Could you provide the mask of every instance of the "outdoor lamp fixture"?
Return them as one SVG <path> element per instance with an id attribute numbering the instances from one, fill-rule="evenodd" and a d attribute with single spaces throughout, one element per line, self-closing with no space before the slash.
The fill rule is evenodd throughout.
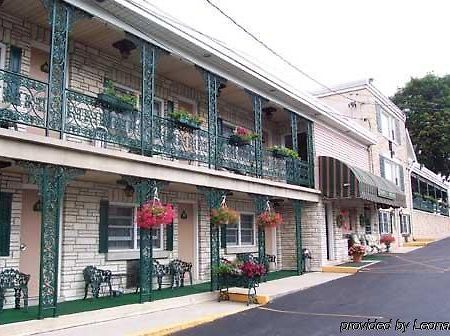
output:
<path id="1" fill-rule="evenodd" d="M 350 187 L 350 183 L 343 183 L 343 187 L 346 188 Z"/>
<path id="2" fill-rule="evenodd" d="M 132 197 L 134 193 L 134 188 L 130 185 L 127 184 L 124 190 L 125 195 L 128 197 Z"/>
<path id="3" fill-rule="evenodd" d="M 43 63 L 40 67 L 41 72 L 45 73 L 49 73 L 49 66 L 48 61 L 45 61 L 45 63 Z"/>
<path id="4" fill-rule="evenodd" d="M 41 212 L 42 210 L 42 203 L 40 199 L 33 205 L 33 211 L 36 212 Z"/>
<path id="5" fill-rule="evenodd" d="M 130 55 L 131 51 L 137 48 L 135 44 L 131 40 L 124 38 L 124 39 L 117 41 L 111 45 L 115 48 L 118 49 L 123 59 L 127 59 Z"/>
<path id="6" fill-rule="evenodd" d="M 180 216 L 182 220 L 183 219 L 187 219 L 188 218 L 186 209 L 183 209 Z"/>

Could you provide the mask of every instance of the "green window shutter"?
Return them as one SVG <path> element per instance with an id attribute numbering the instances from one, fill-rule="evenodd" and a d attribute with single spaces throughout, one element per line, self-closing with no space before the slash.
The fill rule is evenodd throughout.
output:
<path id="1" fill-rule="evenodd" d="M 11 223 L 12 193 L 4 193 L 0 192 L 0 256 L 9 256 L 10 252 L 10 243 Z"/>
<path id="2" fill-rule="evenodd" d="M 381 177 L 385 178 L 385 158 L 381 156 L 380 157 L 380 173 Z"/>
<path id="3" fill-rule="evenodd" d="M 166 250 L 169 251 L 173 251 L 173 222 L 171 225 L 167 225 L 166 230 Z"/>
<path id="4" fill-rule="evenodd" d="M 376 111 L 376 118 L 377 128 L 378 132 L 382 133 L 381 116 L 381 108 L 379 104 L 377 104 L 375 105 Z"/>
<path id="5" fill-rule="evenodd" d="M 107 200 L 101 200 L 100 203 L 100 212 L 99 233 L 99 253 L 107 253 L 108 251 L 108 238 L 109 206 L 109 201 Z"/>
<path id="6" fill-rule="evenodd" d="M 400 164 L 399 167 L 399 176 L 400 182 L 399 180 L 401 190 L 404 191 L 405 191 L 404 176 L 404 171 L 402 166 Z"/>
<path id="7" fill-rule="evenodd" d="M 395 135 L 396 141 L 400 146 L 401 144 L 401 139 L 400 124 L 399 120 L 395 119 Z"/>
<path id="8" fill-rule="evenodd" d="M 14 75 L 10 75 L 11 77 L 8 83 L 7 87 L 5 91 L 5 100 L 14 104 L 20 105 L 20 86 L 21 82 L 20 77 Z M 20 73 L 21 69 L 22 49 L 11 45 L 10 52 L 10 71 L 14 73 Z"/>
<path id="9" fill-rule="evenodd" d="M 221 225 L 220 228 L 220 239 L 221 243 L 220 247 L 222 248 L 226 248 L 227 238 L 226 229 L 226 225 Z"/>

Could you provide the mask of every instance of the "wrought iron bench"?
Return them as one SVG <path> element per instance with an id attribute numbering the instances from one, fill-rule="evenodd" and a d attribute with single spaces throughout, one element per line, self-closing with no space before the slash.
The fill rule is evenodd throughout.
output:
<path id="1" fill-rule="evenodd" d="M 171 261 L 168 266 L 170 277 L 171 275 L 171 288 L 176 287 L 184 287 L 184 280 L 186 272 L 189 275 L 190 285 L 192 285 L 192 267 L 193 267 L 192 263 L 183 261 L 178 259 L 174 259 L 176 260 Z"/>
<path id="2" fill-rule="evenodd" d="M 169 274 L 169 270 L 167 265 L 160 264 L 157 260 L 153 260 L 153 274 L 157 279 L 158 286 L 158 290 L 161 290 L 163 281 L 163 277 Z M 139 260 L 136 264 L 136 268 L 137 280 L 136 293 L 138 293 L 140 286 L 140 282 L 139 271 L 140 273 Z"/>
<path id="3" fill-rule="evenodd" d="M 28 310 L 28 283 L 30 279 L 30 275 L 22 273 L 20 271 L 12 269 L 4 269 L 0 274 L 0 313 L 3 309 L 3 305 L 5 300 L 5 293 L 7 289 L 14 289 L 15 293 L 15 309 L 20 309 L 20 298 L 23 293 L 24 308 Z"/>
<path id="4" fill-rule="evenodd" d="M 94 266 L 87 266 L 83 271 L 83 276 L 85 283 L 85 294 L 83 299 L 87 299 L 88 289 L 90 285 L 91 287 L 92 294 L 94 298 L 98 298 L 101 284 L 107 284 L 109 288 L 109 295 L 112 296 L 112 289 L 111 280 L 112 272 L 109 270 L 105 270 L 99 269 Z"/>

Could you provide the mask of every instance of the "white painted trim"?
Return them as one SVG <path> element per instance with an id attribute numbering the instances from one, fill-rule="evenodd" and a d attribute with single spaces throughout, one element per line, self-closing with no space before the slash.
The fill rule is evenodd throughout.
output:
<path id="1" fill-rule="evenodd" d="M 257 240 L 258 240 L 257 230 L 256 219 L 256 214 L 251 212 L 239 212 L 238 233 L 238 244 L 236 245 L 229 244 L 227 241 L 227 249 L 228 251 L 228 246 L 231 248 L 247 248 L 251 249 L 253 248 L 257 248 L 258 244 Z M 253 217 L 253 224 L 254 244 L 248 245 L 243 245 L 241 242 L 241 220 L 240 216 L 241 214 L 248 215 L 252 215 Z"/>

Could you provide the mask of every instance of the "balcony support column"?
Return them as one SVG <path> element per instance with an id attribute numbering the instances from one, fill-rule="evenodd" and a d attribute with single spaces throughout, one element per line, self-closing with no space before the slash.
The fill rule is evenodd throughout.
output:
<path id="1" fill-rule="evenodd" d="M 217 141 L 218 135 L 218 108 L 217 106 L 219 91 L 224 84 L 225 84 L 226 80 L 204 69 L 199 68 L 201 72 L 202 72 L 206 88 L 207 100 L 208 122 L 208 167 L 216 169 L 218 168 L 218 145 Z"/>
<path id="2" fill-rule="evenodd" d="M 314 188 L 315 183 L 314 176 L 314 165 L 315 151 L 314 149 L 313 122 L 305 119 L 307 123 L 307 159 L 309 166 L 309 187 Z"/>
<path id="3" fill-rule="evenodd" d="M 69 33 L 73 25 L 78 19 L 90 17 L 90 15 L 60 0 L 43 0 L 44 5 L 49 13 L 49 20 L 51 28 L 50 62 L 49 75 L 49 85 L 47 103 L 47 114 L 45 124 L 45 128 L 46 136 L 48 136 L 50 131 L 58 131 L 61 139 L 63 138 L 66 118 L 65 99 L 67 64 L 67 60 L 69 37 Z"/>
<path id="4" fill-rule="evenodd" d="M 38 184 L 41 206 L 41 232 L 40 263 L 40 275 L 39 294 L 38 319 L 49 317 L 47 311 L 51 312 L 50 316 L 57 317 L 57 312 L 58 276 L 60 217 L 65 187 L 75 177 L 84 174 L 84 170 L 62 166 L 24 161 L 20 161 L 16 163 L 27 171 L 29 183 Z"/>
<path id="5" fill-rule="evenodd" d="M 144 303 L 152 300 L 153 263 L 153 229 L 140 229 L 140 249 L 139 272 L 139 285 L 140 289 L 139 302 Z M 121 177 L 126 181 L 128 185 L 132 186 L 134 190 L 135 202 L 137 206 L 141 206 L 152 199 L 160 189 L 167 185 L 168 182 L 151 179 L 128 176 Z"/>
<path id="6" fill-rule="evenodd" d="M 258 258 L 260 263 L 265 263 L 266 250 L 265 233 L 265 228 L 262 226 L 258 226 Z M 268 196 L 256 195 L 250 195 L 254 197 L 255 206 L 256 212 L 256 216 L 258 216 L 262 213 L 267 209 L 267 203 L 269 202 L 269 198 Z"/>
<path id="7" fill-rule="evenodd" d="M 220 231 L 218 227 L 210 222 L 210 278 L 211 276 L 210 289 L 212 291 L 219 289 L 218 276 L 216 270 L 219 265 L 220 261 L 220 246 L 219 241 Z M 221 203 L 223 197 L 227 194 L 226 190 L 204 187 L 198 187 L 198 190 L 205 196 L 208 207 L 210 213 L 211 210 L 219 207 Z"/>
<path id="8" fill-rule="evenodd" d="M 303 205 L 301 201 L 297 200 L 293 200 L 292 203 L 293 203 L 294 215 L 295 226 L 296 244 L 296 270 L 298 275 L 304 274 L 303 273 L 303 251 L 302 242 L 301 221 L 302 207 Z"/>
<path id="9" fill-rule="evenodd" d="M 255 175 L 258 177 L 262 177 L 263 173 L 262 162 L 263 155 L 262 146 L 262 107 L 263 103 L 267 101 L 267 100 L 256 94 L 250 91 L 246 91 L 250 96 L 252 100 L 253 111 L 254 117 L 254 130 L 258 137 L 255 141 Z"/>

